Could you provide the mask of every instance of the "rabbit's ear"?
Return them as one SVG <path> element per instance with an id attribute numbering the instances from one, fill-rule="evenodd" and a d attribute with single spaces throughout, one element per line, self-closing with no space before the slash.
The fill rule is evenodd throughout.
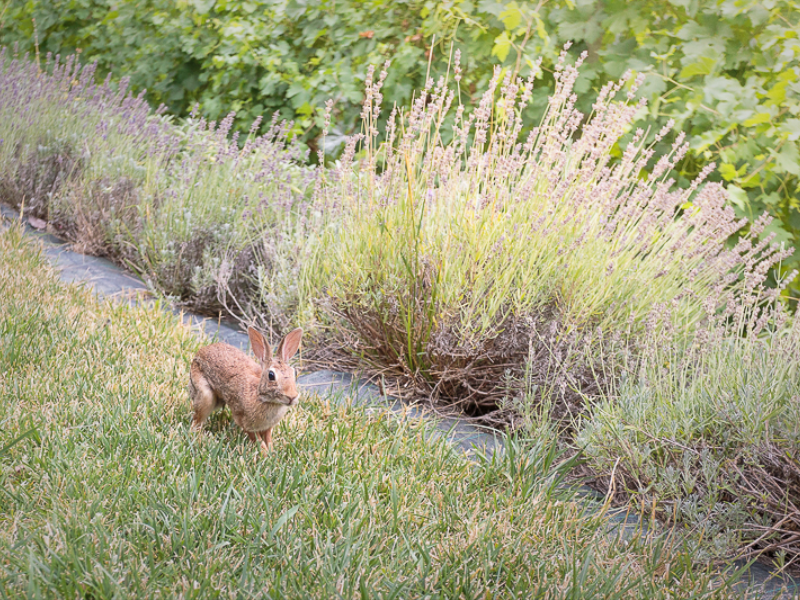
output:
<path id="1" fill-rule="evenodd" d="M 288 362 L 289 360 L 298 350 L 303 332 L 302 328 L 297 328 L 286 335 L 280 343 L 277 349 L 277 356 L 284 362 Z"/>
<path id="2" fill-rule="evenodd" d="M 263 363 L 269 363 L 272 359 L 272 350 L 269 344 L 265 340 L 262 334 L 258 331 L 251 327 L 248 330 L 248 334 L 255 356 Z"/>

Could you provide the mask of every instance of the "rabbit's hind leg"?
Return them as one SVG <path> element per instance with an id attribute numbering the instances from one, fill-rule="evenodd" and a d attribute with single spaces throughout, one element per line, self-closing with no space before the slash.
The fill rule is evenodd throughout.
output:
<path id="1" fill-rule="evenodd" d="M 216 395 L 197 364 L 194 361 L 191 366 L 189 390 L 194 411 L 191 427 L 193 431 L 200 431 L 204 423 L 213 410 L 218 406 Z"/>

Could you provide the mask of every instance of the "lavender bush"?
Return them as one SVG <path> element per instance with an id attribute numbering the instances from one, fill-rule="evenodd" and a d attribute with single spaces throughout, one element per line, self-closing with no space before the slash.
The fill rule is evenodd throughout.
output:
<path id="1" fill-rule="evenodd" d="M 296 247 L 303 234 L 299 229 L 306 220 L 300 217 L 309 209 L 303 197 L 312 173 L 300 166 L 302 159 L 296 146 L 286 144 L 286 124 L 273 123 L 263 136 L 255 136 L 256 124 L 241 148 L 235 135 L 229 135 L 234 116 L 230 114 L 218 127 L 201 119 L 189 121 L 184 127 L 185 139 L 182 150 L 164 172 L 165 186 L 152 186 L 159 197 L 157 210 L 148 217 L 136 236 L 134 255 L 139 256 L 158 286 L 196 307 L 220 309 L 239 315 L 251 312 L 247 307 L 267 288 L 282 290 L 281 302 L 257 302 L 258 310 L 270 309 L 276 330 L 286 326 L 290 315 L 295 313 Z"/>
<path id="2" fill-rule="evenodd" d="M 592 402 L 582 420 L 576 439 L 594 472 L 600 474 L 606 489 L 614 489 L 618 501 L 631 501 L 648 506 L 671 526 L 682 526 L 703 532 L 703 545 L 697 548 L 698 556 L 729 552 L 731 548 L 742 548 L 750 555 L 767 550 L 792 563 L 800 557 L 795 531 L 800 524 L 800 470 L 797 456 L 800 451 L 800 321 L 795 319 L 780 326 L 782 312 L 777 307 L 759 336 L 752 333 L 760 324 L 753 322 L 747 336 L 733 330 L 734 320 L 705 327 L 708 334 L 702 344 L 647 344 L 645 354 L 629 364 L 614 386 Z"/>
<path id="3" fill-rule="evenodd" d="M 346 344 L 423 394 L 483 411 L 513 404 L 523 398 L 526 362 L 535 386 L 557 392 L 559 412 L 581 410 L 583 396 L 597 392 L 598 372 L 594 357 L 602 340 L 624 338 L 632 343 L 658 335 L 683 339 L 712 314 L 736 315 L 746 306 L 762 306 L 762 287 L 769 269 L 790 253 L 759 238 L 766 221 L 759 221 L 734 249 L 725 242 L 747 223 L 736 219 L 720 185 L 700 185 L 711 167 L 688 189 L 676 189 L 664 175 L 688 150 L 683 135 L 678 135 L 668 156 L 657 157 L 643 143 L 642 130 L 625 135 L 643 102 L 635 100 L 637 82 L 627 77 L 603 89 L 588 118 L 577 111 L 572 90 L 580 64 L 565 65 L 563 53 L 557 72 L 558 85 L 542 124 L 523 136 L 520 114 L 531 95 L 533 82 L 514 81 L 497 71 L 478 108 L 465 118 L 463 105 L 452 109 L 457 93 L 443 80 L 422 91 L 408 114 L 393 112 L 383 142 L 374 126 L 380 110 L 382 74 L 376 82 L 369 76 L 363 115 L 363 133 L 351 140 L 338 167 L 327 172 L 316 199 L 334 215 L 314 264 L 306 266 L 313 286 L 327 289 L 326 309 L 342 329 Z M 625 136 L 623 159 L 612 165 L 609 158 Z M 364 159 L 352 161 L 359 146 Z"/>
<path id="4" fill-rule="evenodd" d="M 57 231 L 81 240 L 87 248 L 98 251 L 111 242 L 105 238 L 101 225 L 105 220 L 127 216 L 125 207 L 133 204 L 134 184 L 143 177 L 142 164 L 153 151 L 152 140 L 163 140 L 168 148 L 173 149 L 176 141 L 169 136 L 165 119 L 150 117 L 151 109 L 142 99 L 132 97 L 124 80 L 114 87 L 108 79 L 103 85 L 96 85 L 92 66 L 83 66 L 72 56 L 63 63 L 58 56 L 51 62 L 49 56 L 43 70 L 37 63 L 26 60 L 11 59 L 4 48 L 0 56 L 2 105 L 2 145 L 0 151 L 2 170 L 2 189 L 4 200 L 25 209 L 26 214 L 50 221 Z M 99 214 L 89 211 L 81 191 L 87 191 L 97 201 L 103 196 Z"/>
<path id="5" fill-rule="evenodd" d="M 262 281 L 273 280 L 272 274 L 256 269 L 256 255 L 277 256 L 285 244 L 292 244 L 287 224 L 301 207 L 308 176 L 297 147 L 286 143 L 286 126 L 275 122 L 260 136 L 256 122 L 242 147 L 231 130 L 234 114 L 217 124 L 194 119 L 177 126 L 160 110 L 153 112 L 141 96 L 135 97 L 128 92 L 126 82 L 96 84 L 93 65 L 82 66 L 73 56 L 64 61 L 48 56 L 45 64 L 10 57 L 5 49 L 0 56 L 0 192 L 4 200 L 47 222 L 56 232 L 75 242 L 84 251 L 111 256 L 145 275 L 157 289 L 187 305 L 209 313 L 244 310 L 232 304 L 232 295 L 244 297 Z"/>

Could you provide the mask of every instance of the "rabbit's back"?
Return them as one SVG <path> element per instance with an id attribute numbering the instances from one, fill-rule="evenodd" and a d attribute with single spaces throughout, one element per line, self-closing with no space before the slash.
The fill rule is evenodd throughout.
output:
<path id="1" fill-rule="evenodd" d="M 199 350 L 193 361 L 210 385 L 218 400 L 234 408 L 246 403 L 250 399 L 255 399 L 262 368 L 253 360 L 242 351 L 226 343 L 214 343 Z"/>

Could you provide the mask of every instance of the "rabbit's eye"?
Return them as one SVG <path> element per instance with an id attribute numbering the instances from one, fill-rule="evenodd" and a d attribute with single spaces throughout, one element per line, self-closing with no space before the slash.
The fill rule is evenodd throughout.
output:
<path id="1" fill-rule="evenodd" d="M 276 376 L 274 371 L 272 370 L 270 370 L 268 374 L 268 377 L 270 381 L 274 381 L 276 380 Z"/>

